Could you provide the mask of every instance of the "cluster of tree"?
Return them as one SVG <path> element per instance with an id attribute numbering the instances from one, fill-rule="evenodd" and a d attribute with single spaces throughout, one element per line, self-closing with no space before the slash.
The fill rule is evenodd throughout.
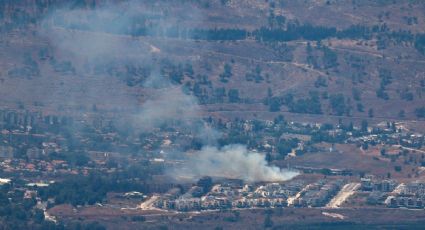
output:
<path id="1" fill-rule="evenodd" d="M 328 85 L 326 78 L 322 76 L 318 76 L 318 77 L 314 83 L 314 85 L 316 88 L 323 87 L 327 87 Z"/>
<path id="2" fill-rule="evenodd" d="M 240 94 L 238 89 L 232 88 L 228 89 L 227 91 L 225 87 L 220 87 L 212 88 L 214 87 L 204 88 L 199 85 L 201 84 L 195 83 L 192 90 L 194 96 L 196 96 L 201 104 L 214 103 L 223 103 L 227 102 L 232 103 L 240 103 L 244 100 L 240 98 Z M 187 85 L 190 85 L 190 83 L 187 83 Z M 190 87 L 188 87 L 188 88 L 190 92 Z"/>
<path id="3" fill-rule="evenodd" d="M 264 101 L 265 105 L 269 105 L 269 112 L 275 112 L 280 111 L 280 106 L 284 105 L 288 108 L 290 112 L 300 113 L 317 114 L 322 114 L 320 99 L 318 92 L 310 92 L 308 98 L 302 98 L 296 99 L 292 93 L 289 93 L 282 97 L 271 96 L 271 89 L 270 89 L 267 97 Z"/>
<path id="4" fill-rule="evenodd" d="M 386 25 L 368 27 L 360 25 L 353 25 L 348 28 L 341 30 L 336 30 L 336 28 L 331 27 L 327 27 L 307 25 L 300 25 L 296 23 L 289 23 L 286 30 L 279 28 L 269 28 L 263 27 L 251 33 L 260 41 L 272 42 L 281 41 L 290 41 L 302 39 L 306 40 L 315 41 L 336 37 L 342 39 L 363 39 L 368 40 L 375 36 L 377 37 L 378 43 L 378 48 L 383 49 L 390 43 L 398 44 L 402 42 L 413 44 L 414 46 L 420 53 L 425 54 L 425 34 L 420 34 L 414 35 L 409 31 L 390 31 Z"/>
<path id="5" fill-rule="evenodd" d="M 98 22 L 95 29 L 111 33 L 125 33 L 134 36 L 143 36 L 166 37 L 186 39 L 207 40 L 244 40 L 252 34 L 257 40 L 266 41 L 289 41 L 302 39 L 306 40 L 317 41 L 332 37 L 356 39 L 370 39 L 373 33 L 384 32 L 388 32 L 388 28 L 384 26 L 375 26 L 371 28 L 358 25 L 354 25 L 343 30 L 338 30 L 334 27 L 315 26 L 310 24 L 301 25 L 297 22 L 291 22 L 287 23 L 285 16 L 277 16 L 271 11 L 268 18 L 269 27 L 263 27 L 251 32 L 244 29 L 234 28 L 193 29 L 183 28 L 176 26 L 164 27 L 153 21 L 149 23 L 145 23 L 147 20 L 146 16 L 133 16 L 131 25 L 127 28 L 123 28 L 119 26 L 119 22 L 123 20 L 120 15 L 110 22 Z M 70 22 L 66 22 L 62 17 L 56 17 L 54 21 L 55 25 L 72 29 L 87 30 L 93 30 L 94 28 L 85 24 L 85 20 L 74 20 Z M 403 37 L 401 32 L 393 32 L 392 36 L 396 36 Z M 286 24 L 286 29 L 281 28 Z"/>
<path id="6" fill-rule="evenodd" d="M 257 40 L 262 41 L 270 42 L 279 41 L 290 41 L 302 39 L 309 40 L 322 40 L 326 38 L 332 37 L 336 35 L 336 28 L 330 28 L 319 26 L 306 25 L 288 24 L 287 28 L 286 30 L 278 28 L 274 29 L 263 27 L 259 29 L 254 31 L 253 34 Z"/>
<path id="7" fill-rule="evenodd" d="M 350 112 L 349 110 L 349 106 L 346 104 L 344 95 L 340 94 L 336 94 L 334 95 L 330 95 L 329 99 L 331 107 L 334 113 L 335 114 L 339 116 L 343 115 L 345 112 L 348 116 Z"/>
<path id="8" fill-rule="evenodd" d="M 230 104 L 231 103 L 236 103 L 240 102 L 239 92 L 238 89 L 230 89 L 228 92 L 228 96 Z"/>
<path id="9" fill-rule="evenodd" d="M 0 217 L 8 217 L 9 219 L 13 219 L 21 221 L 26 221 L 33 217 L 39 223 L 43 221 L 45 215 L 38 213 L 40 212 L 35 213 L 27 212 L 35 206 L 36 202 L 34 198 L 23 199 L 23 192 L 13 191 L 13 190 L 11 185 L 6 185 L 1 187 L 0 192 Z"/>
<path id="10" fill-rule="evenodd" d="M 46 200 L 49 198 L 55 198 L 55 204 L 71 204 L 75 206 L 78 205 L 92 205 L 98 202 L 102 202 L 105 198 L 107 193 L 113 191 L 119 192 L 124 191 L 144 191 L 144 187 L 139 184 L 125 180 L 121 180 L 111 176 L 104 176 L 96 173 L 92 173 L 88 176 L 81 175 L 64 178 L 62 181 L 54 183 L 47 187 L 42 187 L 38 188 L 38 193 L 42 200 Z"/>
<path id="11" fill-rule="evenodd" d="M 379 69 L 379 78 L 381 79 L 380 86 L 380 87 L 376 92 L 377 97 L 386 100 L 390 99 L 389 98 L 388 94 L 385 91 L 385 87 L 390 84 L 392 83 L 392 75 L 391 71 L 384 69 Z"/>
<path id="12" fill-rule="evenodd" d="M 93 68 L 94 73 L 100 75 L 106 74 L 107 75 L 116 77 L 123 81 L 125 81 L 127 85 L 131 87 L 136 86 L 142 86 L 146 79 L 150 76 L 152 71 L 150 67 L 139 63 L 126 63 L 114 62 L 110 62 L 102 63 L 96 63 Z M 187 77 L 193 79 L 195 74 L 191 63 L 180 63 L 176 64 L 167 59 L 160 60 L 160 74 L 165 77 L 169 79 L 173 84 L 182 84 L 186 76 Z M 153 87 L 163 87 L 164 81 L 155 81 L 151 83 Z M 86 67 L 90 69 L 89 62 Z"/>
<path id="13" fill-rule="evenodd" d="M 128 31 L 124 32 L 133 36 L 146 36 L 159 37 L 178 38 L 183 39 L 206 40 L 210 40 L 214 41 L 221 40 L 243 40 L 247 38 L 248 32 L 243 29 L 226 29 L 222 28 L 206 29 L 190 29 L 175 27 L 162 27 L 158 25 L 153 24 L 148 27 L 144 26 L 140 27 L 133 27 Z"/>
<path id="14" fill-rule="evenodd" d="M 90 20 L 79 19 L 68 21 L 64 20 L 62 16 L 56 17 L 54 20 L 55 25 L 72 29 L 85 30 L 91 30 L 95 29 L 110 33 L 125 34 L 130 34 L 134 36 L 142 36 L 169 37 L 187 39 L 210 40 L 242 40 L 247 38 L 252 35 L 258 40 L 263 41 L 289 41 L 302 39 L 313 41 L 318 41 L 329 38 L 356 39 L 370 39 L 375 35 L 378 39 L 378 43 L 387 44 L 389 40 L 395 43 L 404 42 L 412 43 L 417 50 L 425 55 L 425 34 L 420 34 L 414 35 L 409 31 L 391 31 L 385 24 L 369 27 L 361 25 L 353 25 L 342 30 L 338 30 L 334 27 L 315 26 L 310 24 L 301 24 L 297 22 L 288 21 L 284 16 L 275 15 L 272 9 L 268 16 L 268 27 L 264 27 L 252 31 L 236 28 L 191 29 L 174 26 L 165 27 L 160 25 L 153 20 L 146 23 L 148 19 L 158 19 L 159 16 L 135 15 L 131 20 L 131 25 L 127 27 L 122 27 L 120 23 L 122 23 L 124 15 L 117 15 L 114 20 L 96 21 L 96 29 L 86 23 Z M 34 14 L 29 14 L 22 5 L 11 2 L 3 4 L 0 10 L 0 20 L 8 17 L 10 20 L 5 20 L 0 29 L 8 31 L 14 28 L 18 28 L 31 24 L 35 24 L 41 18 Z M 68 5 L 72 8 L 96 8 L 96 1 L 90 1 L 74 0 Z M 37 11 L 44 12 L 46 8 L 53 7 L 56 3 L 40 1 L 35 1 Z M 408 23 L 416 22 L 414 18 L 407 18 Z"/>
<path id="15" fill-rule="evenodd" d="M 220 77 L 220 81 L 224 83 L 225 83 L 229 81 L 227 80 L 231 78 L 233 74 L 232 73 L 232 66 L 229 64 L 227 62 L 224 66 L 223 73 L 221 73 L 219 77 Z"/>
<path id="16" fill-rule="evenodd" d="M 404 100 L 408 101 L 412 101 L 414 98 L 414 94 L 407 89 L 409 88 L 404 88 L 406 89 L 401 90 L 399 94 L 401 99 Z"/>
<path id="17" fill-rule="evenodd" d="M 277 97 L 269 97 L 266 101 L 266 105 L 269 105 L 269 111 L 272 112 L 276 112 L 280 111 L 281 103 L 281 98 Z"/>
<path id="18" fill-rule="evenodd" d="M 286 94 L 283 98 L 283 104 L 285 104 L 288 108 L 290 112 L 301 113 L 318 114 L 322 114 L 320 99 L 318 92 L 313 92 L 313 91 L 309 93 L 309 97 L 308 98 L 304 98 L 296 99 L 294 97 L 291 93 Z"/>
<path id="19" fill-rule="evenodd" d="M 322 46 L 323 56 L 323 65 L 324 69 L 326 69 L 333 68 L 338 66 L 338 57 L 336 53 L 337 52 L 335 52 L 326 46 Z"/>
<path id="20" fill-rule="evenodd" d="M 353 84 L 362 83 L 364 82 L 364 77 L 368 75 L 367 74 L 366 67 L 369 61 L 362 56 L 352 55 L 344 55 L 345 62 L 355 71 L 351 72 L 351 76 L 349 76 L 351 79 Z"/>
<path id="21" fill-rule="evenodd" d="M 197 183 L 197 186 L 201 187 L 203 190 L 203 194 L 204 194 L 208 193 L 211 189 L 213 185 L 213 183 L 212 178 L 208 176 L 207 176 L 200 178 Z"/>
<path id="22" fill-rule="evenodd" d="M 292 149 L 297 147 L 300 140 L 296 138 L 292 138 L 288 139 L 284 139 L 280 140 L 279 141 L 276 146 L 277 151 L 281 158 L 285 157 L 287 154 L 291 153 Z"/>
<path id="23" fill-rule="evenodd" d="M 37 62 L 35 61 L 30 53 L 25 53 L 24 55 L 23 66 L 19 67 L 15 67 L 8 71 L 8 76 L 14 78 L 26 78 L 31 79 L 31 78 L 40 76 L 40 70 Z"/>
<path id="24" fill-rule="evenodd" d="M 415 113 L 418 118 L 425 118 L 425 107 L 420 107 L 415 109 Z"/>
<path id="25" fill-rule="evenodd" d="M 30 14 L 26 9 L 25 5 L 22 5 L 22 1 L 16 2 L 17 1 L 4 0 L 0 6 L 0 32 L 6 32 L 11 31 L 15 29 L 20 29 L 24 28 L 28 25 L 33 24 L 39 19 L 39 15 L 35 14 Z"/>
<path id="26" fill-rule="evenodd" d="M 46 222 L 43 210 L 39 209 L 38 210 L 35 206 L 37 202 L 34 197 L 28 198 L 24 198 L 24 192 L 15 188 L 15 185 L 7 184 L 0 186 L 0 229 L 64 229 L 64 227 L 61 223 L 56 224 L 47 220 Z"/>
<path id="27" fill-rule="evenodd" d="M 219 103 L 223 103 L 226 96 L 226 89 L 223 87 L 217 87 L 219 88 L 215 88 L 213 94 L 214 97 L 216 102 Z"/>
<path id="28" fill-rule="evenodd" d="M 99 75 L 105 75 L 115 77 L 125 82 L 129 87 L 137 86 L 141 86 L 146 79 L 150 76 L 151 72 L 151 68 L 147 66 L 136 63 L 121 63 L 117 61 L 111 61 L 109 62 L 98 62 L 92 65 L 91 67 L 90 63 L 86 63 L 84 68 L 87 72 L 92 70 L 94 74 Z"/>
<path id="29" fill-rule="evenodd" d="M 267 96 L 264 100 L 264 104 L 269 106 L 269 111 L 271 112 L 275 112 L 280 111 L 281 101 L 282 100 L 278 97 L 273 97 L 273 93 L 271 88 L 269 87 L 267 92 Z"/>
<path id="30" fill-rule="evenodd" d="M 190 89 L 192 92 L 194 96 L 196 96 L 201 104 L 205 104 L 209 101 L 209 97 L 208 93 L 207 88 L 212 88 L 212 82 L 208 80 L 208 76 L 206 75 L 198 75 L 195 77 L 195 81 L 192 86 L 191 82 L 190 85 Z"/>
<path id="31" fill-rule="evenodd" d="M 203 40 L 242 40 L 246 39 L 247 35 L 247 31 L 243 29 L 220 29 L 214 28 L 216 29 L 197 29 L 189 30 L 188 34 L 190 39 Z"/>
<path id="32" fill-rule="evenodd" d="M 314 68 L 318 69 L 319 68 L 327 69 L 334 68 L 338 66 L 338 56 L 336 52 L 332 50 L 328 47 L 323 45 L 319 42 L 317 44 L 317 49 L 313 49 L 313 48 L 310 43 L 307 43 L 306 50 L 307 55 L 306 58 L 307 63 Z M 321 65 L 319 65 L 319 60 L 321 60 Z M 317 51 L 322 51 L 320 52 Z"/>
<path id="33" fill-rule="evenodd" d="M 325 141 L 331 143 L 342 143 L 346 141 L 349 136 L 347 136 L 347 132 L 350 132 L 353 137 L 359 137 L 369 133 L 368 127 L 369 127 L 367 120 L 362 120 L 359 130 L 355 129 L 352 122 L 345 124 L 340 120 L 338 124 L 338 129 L 343 131 L 341 132 L 328 132 L 335 129 L 334 125 L 328 123 L 324 123 L 317 131 L 313 129 L 308 132 L 312 137 L 311 142 L 314 143 Z M 373 134 L 383 134 L 384 132 L 383 130 L 374 128 L 372 131 Z M 393 132 L 395 132 L 394 128 L 394 123 L 389 123 L 388 126 L 392 128 Z"/>
<path id="34" fill-rule="evenodd" d="M 255 69 L 251 71 L 246 73 L 245 78 L 248 81 L 255 81 L 257 83 L 263 82 L 264 78 L 262 75 L 262 69 L 258 64 Z M 268 78 L 268 75 L 266 75 L 266 78 Z"/>
<path id="35" fill-rule="evenodd" d="M 331 134 L 325 130 L 321 129 L 318 131 L 314 132 L 311 136 L 311 141 L 314 143 L 324 142 L 335 143 L 343 143 L 347 138 L 347 134 L 346 136 L 345 132 L 335 133 L 337 134 Z"/>
<path id="36" fill-rule="evenodd" d="M 310 42 L 308 42 L 306 48 L 306 53 L 307 55 L 306 60 L 307 64 L 311 66 L 316 69 L 318 69 L 320 67 L 318 62 L 316 56 L 313 51 L 314 51 L 312 46 L 311 46 Z"/>
<path id="37" fill-rule="evenodd" d="M 260 120 L 254 120 L 250 122 L 251 128 L 247 130 L 247 125 L 246 121 L 242 120 L 236 119 L 232 122 L 231 129 L 229 129 L 223 137 L 219 139 L 219 145 L 222 146 L 230 144 L 244 144 L 249 146 L 247 147 L 255 148 L 261 151 L 269 152 L 268 151 L 272 150 L 264 147 L 263 133 L 267 133 L 266 136 L 272 136 L 276 138 L 280 138 L 280 137 L 285 130 L 286 124 L 284 120 L 283 116 L 279 115 L 275 120 L 275 124 L 279 126 L 280 130 L 275 127 L 271 126 L 264 121 Z M 223 123 L 219 121 L 220 122 L 213 124 L 218 128 L 227 129 Z M 252 134 L 255 133 L 255 135 Z"/>
<path id="38" fill-rule="evenodd" d="M 126 65 L 124 69 L 115 73 L 116 77 L 125 81 L 127 85 L 131 87 L 136 86 L 141 86 L 151 73 L 151 72 L 150 68 L 132 65 Z"/>
<path id="39" fill-rule="evenodd" d="M 357 88 L 353 88 L 352 91 L 352 95 L 354 100 L 357 101 L 361 101 L 361 91 Z"/>
<path id="40" fill-rule="evenodd" d="M 273 50 L 276 52 L 277 56 L 281 61 L 292 62 L 292 61 L 294 57 L 293 53 L 296 48 L 296 46 L 290 45 L 284 42 L 276 42 L 274 43 L 267 43 L 266 45 L 270 46 L 272 50 Z"/>
<path id="41" fill-rule="evenodd" d="M 166 60 L 162 62 L 161 67 L 161 75 L 163 76 L 167 76 L 173 84 L 181 84 L 186 76 L 190 78 L 194 78 L 194 72 L 191 64 L 187 63 L 186 65 L 180 64 L 180 63 L 176 65 Z"/>
<path id="42" fill-rule="evenodd" d="M 421 35 L 417 35 L 417 36 L 414 43 L 415 48 L 422 54 L 425 55 L 425 34 L 419 34 Z"/>
<path id="43" fill-rule="evenodd" d="M 360 25 L 353 25 L 345 29 L 341 30 L 331 27 L 315 26 L 307 24 L 301 25 L 297 23 L 289 23 L 286 30 L 279 28 L 269 28 L 263 27 L 253 32 L 257 40 L 266 41 L 289 41 L 302 39 L 306 40 L 315 41 L 336 37 L 342 39 L 362 39 L 369 40 L 375 35 L 380 35 L 392 40 L 395 42 L 414 42 L 420 46 L 422 45 L 421 35 L 415 36 L 408 31 L 390 31 L 386 25 L 368 27 Z"/>
<path id="44" fill-rule="evenodd" d="M 240 130 L 232 129 L 226 136 L 222 136 L 224 137 L 218 139 L 218 144 L 221 146 L 223 146 L 231 144 L 242 144 L 247 145 L 251 147 L 256 147 L 255 140 L 247 133 Z"/>

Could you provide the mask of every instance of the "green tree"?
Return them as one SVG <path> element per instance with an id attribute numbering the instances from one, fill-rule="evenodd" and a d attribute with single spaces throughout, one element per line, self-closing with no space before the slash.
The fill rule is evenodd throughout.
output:
<path id="1" fill-rule="evenodd" d="M 222 74 L 220 74 L 220 81 L 225 82 L 227 82 L 230 77 L 231 79 L 232 73 L 232 69 L 231 64 L 230 66 L 227 62 L 224 66 L 224 69 Z"/>
<path id="2" fill-rule="evenodd" d="M 335 95 L 331 95 L 330 98 L 330 102 L 332 109 L 336 115 L 340 116 L 343 115 L 346 109 L 345 99 L 343 95 L 342 94 L 339 94 Z"/>
<path id="3" fill-rule="evenodd" d="M 368 111 L 368 115 L 370 118 L 374 117 L 374 111 L 371 107 Z"/>
<path id="4" fill-rule="evenodd" d="M 228 92 L 229 102 L 232 103 L 236 103 L 240 101 L 239 94 L 239 93 L 238 89 L 230 89 Z"/>
<path id="5" fill-rule="evenodd" d="M 367 132 L 368 128 L 368 124 L 367 120 L 362 120 L 361 125 L 361 131 L 363 132 Z"/>
<path id="6" fill-rule="evenodd" d="M 415 113 L 418 118 L 425 118 L 425 107 L 420 107 L 415 109 Z"/>
<path id="7" fill-rule="evenodd" d="M 271 99 L 270 97 L 269 107 L 269 111 L 272 112 L 276 112 L 280 111 L 280 109 L 281 103 L 280 98 L 276 97 L 272 97 Z"/>

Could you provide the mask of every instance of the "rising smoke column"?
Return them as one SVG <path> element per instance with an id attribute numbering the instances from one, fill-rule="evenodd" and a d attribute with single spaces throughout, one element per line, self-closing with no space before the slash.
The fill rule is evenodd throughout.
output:
<path id="1" fill-rule="evenodd" d="M 205 145 L 201 150 L 191 154 L 187 161 L 186 167 L 182 168 L 174 168 L 168 169 L 168 174 L 176 179 L 187 178 L 195 180 L 203 176 L 221 177 L 226 178 L 241 179 L 248 182 L 269 181 L 282 181 L 289 180 L 297 175 L 297 172 L 284 169 L 274 166 L 270 166 L 265 159 L 265 154 L 249 151 L 245 145 L 228 145 L 220 148 L 216 145 L 218 137 L 222 134 L 206 124 L 200 119 L 202 110 L 199 105 L 196 97 L 183 93 L 181 89 L 164 82 L 160 85 L 165 85 L 160 94 L 145 102 L 140 113 L 137 117 L 142 126 L 146 127 L 154 125 L 158 127 L 172 120 L 180 120 L 183 126 L 191 129 L 196 137 L 202 139 Z M 167 81 L 160 77 L 153 75 L 149 81 Z"/>
<path id="2" fill-rule="evenodd" d="M 188 170 L 178 168 L 170 169 L 168 174 L 178 179 L 182 176 L 188 176 L 194 179 L 204 176 L 226 177 L 245 180 L 250 182 L 263 181 L 281 181 L 288 180 L 297 175 L 297 172 L 281 169 L 275 166 L 270 166 L 265 159 L 265 155 L 251 151 L 242 145 L 230 145 L 219 148 L 216 143 L 221 133 L 201 121 L 202 110 L 196 97 L 184 93 L 180 87 L 172 84 L 166 79 L 158 74 L 153 74 L 143 83 L 143 88 L 150 90 L 149 99 L 142 104 L 138 113 L 130 115 L 127 122 L 132 124 L 133 128 L 140 132 L 148 132 L 153 129 L 173 121 L 181 121 L 181 125 L 187 129 L 191 130 L 194 136 L 203 140 L 204 147 L 189 157 L 186 164 Z M 47 36 L 58 52 L 64 56 L 71 53 L 77 61 L 83 63 L 87 61 L 92 64 L 100 64 L 117 59 L 121 62 L 130 62 L 130 56 L 150 63 L 154 63 L 152 54 L 147 50 L 139 47 L 147 45 L 143 38 L 128 41 L 113 33 L 123 31 L 131 26 L 133 15 L 150 12 L 136 12 L 140 7 L 137 1 L 129 1 L 125 3 L 104 5 L 99 9 L 86 9 L 82 10 L 68 9 L 61 9 L 46 19 L 44 24 L 47 28 L 40 33 Z M 72 37 L 63 32 L 68 30 L 52 23 L 54 19 L 67 21 L 71 20 L 70 24 L 77 19 L 76 24 L 83 18 L 89 26 L 89 32 L 80 31 L 72 34 Z M 197 12 L 196 8 L 191 8 L 189 13 L 194 20 L 203 24 L 202 12 Z M 161 30 L 161 27 L 176 27 L 176 21 L 168 21 L 164 17 L 156 30 Z M 114 24 L 105 24 L 106 20 L 112 16 L 119 19 Z M 163 44 L 159 38 L 155 43 L 160 47 L 167 47 L 167 40 L 163 39 Z M 102 89 L 91 88 L 87 91 L 97 92 Z M 200 47 L 193 40 L 186 43 L 193 42 L 193 47 Z M 113 32 L 105 34 L 104 30 Z M 76 72 L 84 72 L 81 68 Z M 196 52 L 202 53 L 202 48 Z M 106 97 L 103 101 L 109 101 Z M 157 65 L 151 68 L 156 69 Z"/>

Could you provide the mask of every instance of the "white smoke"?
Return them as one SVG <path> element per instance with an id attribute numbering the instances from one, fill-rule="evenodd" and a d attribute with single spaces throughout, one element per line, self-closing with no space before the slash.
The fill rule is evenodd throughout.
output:
<path id="1" fill-rule="evenodd" d="M 170 121 L 176 120 L 183 121 L 183 117 L 186 121 L 200 116 L 199 109 L 197 106 L 196 98 L 190 96 L 183 93 L 179 87 L 171 86 L 160 90 L 150 99 L 144 102 L 141 106 L 141 111 L 136 117 L 136 124 L 144 129 L 149 129 L 157 127 Z"/>
<path id="2" fill-rule="evenodd" d="M 270 166 L 265 159 L 265 154 L 249 151 L 244 145 L 231 145 L 220 148 L 215 146 L 220 133 L 203 122 L 201 118 L 203 114 L 196 97 L 183 93 L 180 87 L 173 85 L 158 74 L 154 74 L 144 82 L 143 87 L 148 98 L 144 101 L 134 119 L 129 119 L 133 127 L 141 131 L 151 130 L 173 121 L 180 121 L 184 128 L 189 128 L 195 137 L 201 139 L 206 146 L 188 158 L 187 167 L 190 170 L 170 169 L 169 174 L 177 178 L 181 176 L 189 176 L 195 179 L 204 176 L 225 177 L 245 180 L 250 182 L 263 181 L 281 181 L 288 180 L 296 176 L 297 172 L 279 169 L 275 166 Z M 59 10 L 50 17 L 46 19 L 44 24 L 46 28 L 40 32 L 49 38 L 50 42 L 56 47 L 56 51 L 64 56 L 71 54 L 78 63 L 106 63 L 112 56 L 115 61 L 127 62 L 132 59 L 141 60 L 148 63 L 155 63 L 152 56 L 143 39 L 132 39 L 128 36 L 117 35 L 113 32 L 125 30 L 131 26 L 131 16 L 137 15 L 141 5 L 136 0 L 120 4 L 104 5 L 101 9 L 89 10 L 77 10 L 65 9 Z M 65 22 L 70 25 L 77 24 L 81 21 L 86 21 L 89 26 L 88 31 L 74 31 L 55 25 L 54 20 Z M 201 17 L 202 13 L 196 11 L 196 9 L 191 9 L 189 15 L 202 25 L 203 21 Z M 169 27 L 178 26 L 174 20 L 169 21 L 165 18 L 159 26 Z M 166 47 L 167 43 L 158 39 L 155 43 L 160 47 Z M 113 15 L 116 23 L 110 24 L 104 23 Z M 99 89 L 91 88 L 88 90 L 97 93 Z M 201 47 L 193 41 L 193 47 Z M 105 28 L 113 33 L 105 33 Z M 202 46 L 197 52 L 202 54 Z M 154 65 L 151 69 L 157 69 Z M 123 94 L 127 94 L 123 88 Z M 102 99 L 107 102 L 107 98 Z"/>
<path id="3" fill-rule="evenodd" d="M 263 154 L 251 151 L 246 148 L 246 146 L 240 145 L 227 145 L 220 149 L 216 147 L 208 146 L 205 147 L 190 159 L 190 165 L 192 168 L 192 175 L 196 177 L 208 176 L 238 179 L 241 179 L 248 182 L 267 181 L 284 181 L 289 180 L 299 174 L 295 171 L 283 170 L 275 166 L 269 166 Z M 179 172 L 184 174 L 184 171 Z"/>
<path id="4" fill-rule="evenodd" d="M 220 132 L 207 125 L 201 120 L 202 110 L 198 103 L 197 99 L 191 95 L 184 94 L 181 89 L 171 85 L 166 82 L 160 84 L 167 87 L 160 89 L 160 93 L 144 103 L 142 107 L 141 113 L 137 115 L 137 119 L 140 125 L 145 128 L 150 128 L 157 127 L 173 120 L 179 120 L 184 127 L 189 127 L 197 138 L 202 139 L 205 146 L 200 150 L 189 156 L 187 163 L 185 168 L 172 168 L 168 170 L 168 174 L 177 179 L 182 178 L 186 178 L 197 179 L 203 176 L 207 176 L 238 179 L 241 179 L 248 182 L 269 181 L 284 181 L 289 180 L 298 175 L 298 172 L 280 168 L 276 166 L 270 166 L 265 159 L 265 154 L 254 152 L 249 150 L 243 145 L 229 145 L 219 148 L 216 145 Z M 153 75 L 154 80 L 148 78 L 148 82 L 157 81 L 167 81 L 160 77 Z"/>

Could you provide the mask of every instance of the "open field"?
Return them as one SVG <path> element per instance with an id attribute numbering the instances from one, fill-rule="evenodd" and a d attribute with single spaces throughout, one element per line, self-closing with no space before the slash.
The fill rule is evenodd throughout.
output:
<path id="1" fill-rule="evenodd" d="M 122 229 L 153 229 L 163 226 L 167 226 L 171 229 L 196 229 L 200 227 L 208 229 L 213 229 L 218 226 L 225 228 L 236 228 L 257 229 L 263 227 L 265 214 L 265 210 L 252 210 L 236 211 L 240 217 L 235 221 L 226 221 L 226 217 L 230 217 L 234 216 L 235 211 L 215 212 L 187 213 L 149 213 L 139 210 L 125 210 L 121 211 L 108 209 L 104 211 L 100 208 L 81 209 L 74 213 L 66 213 L 59 214 L 57 210 L 48 211 L 53 214 L 69 220 L 80 218 L 86 221 L 93 220 L 99 220 L 103 223 L 112 228 L 119 226 Z M 384 228 L 391 226 L 402 228 L 416 228 L 422 224 L 421 219 L 425 217 L 424 211 L 395 209 L 349 209 L 345 208 L 335 209 L 287 208 L 282 209 L 273 209 L 271 214 L 274 228 L 280 229 L 293 228 L 299 228 L 303 229 L 307 226 L 315 226 L 318 228 L 339 227 L 359 229 L 367 225 L 373 229 L 378 228 Z M 142 215 L 146 217 L 146 222 L 129 222 L 125 219 L 138 215 Z"/>

